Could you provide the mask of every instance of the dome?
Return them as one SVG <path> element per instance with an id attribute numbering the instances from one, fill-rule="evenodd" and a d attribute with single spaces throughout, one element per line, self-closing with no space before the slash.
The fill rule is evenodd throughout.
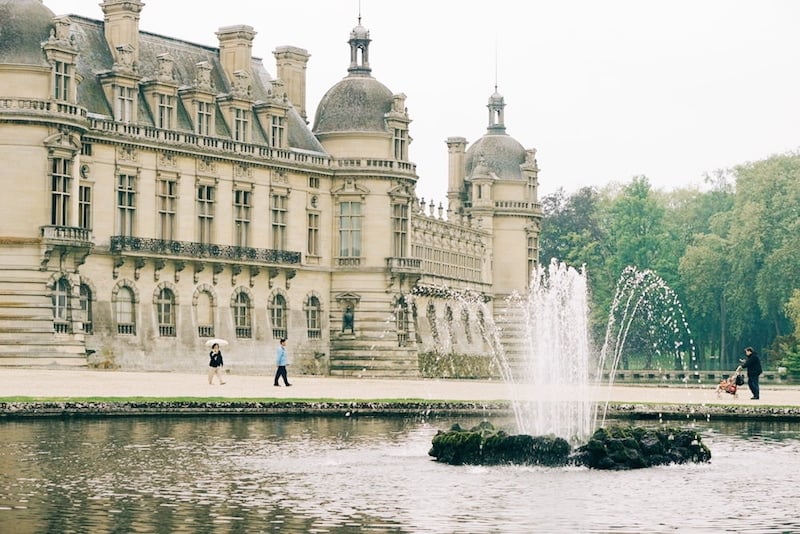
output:
<path id="1" fill-rule="evenodd" d="M 41 0 L 0 0 L 0 20 L 2 24 L 0 28 L 0 63 L 48 66 L 44 53 L 41 47 L 42 43 L 48 40 L 52 26 L 53 12 L 43 4 Z"/>
<path id="2" fill-rule="evenodd" d="M 481 156 L 483 160 L 483 164 L 489 172 L 494 173 L 499 179 L 508 180 L 519 180 L 523 179 L 520 167 L 526 160 L 526 152 L 523 146 L 511 136 L 505 135 L 486 134 L 473 144 L 466 152 L 466 177 L 472 177 L 475 169 L 481 162 Z"/>
<path id="3" fill-rule="evenodd" d="M 352 39 L 360 39 L 362 40 L 369 39 L 369 31 L 363 26 L 359 23 L 356 27 L 353 28 L 350 35 Z"/>
<path id="4" fill-rule="evenodd" d="M 313 130 L 315 134 L 358 131 L 369 132 L 387 132 L 384 115 L 392 109 L 393 96 L 391 91 L 385 86 L 374 78 L 366 76 L 349 76 L 336 84 L 323 96 L 317 108 Z"/>

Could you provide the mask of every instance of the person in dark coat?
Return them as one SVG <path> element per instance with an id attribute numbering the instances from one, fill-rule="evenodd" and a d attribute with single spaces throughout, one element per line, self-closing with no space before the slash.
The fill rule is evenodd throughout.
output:
<path id="1" fill-rule="evenodd" d="M 218 343 L 213 343 L 211 352 L 209 354 L 210 361 L 209 365 L 208 380 L 209 384 L 212 385 L 214 376 L 218 378 L 220 385 L 226 384 L 225 383 L 222 378 L 221 372 L 224 366 L 222 354 L 220 351 Z"/>
<path id="2" fill-rule="evenodd" d="M 752 347 L 748 347 L 744 350 L 746 357 L 745 359 L 740 359 L 741 367 L 747 369 L 748 379 L 748 386 L 752 394 L 751 400 L 757 400 L 760 398 L 759 377 L 762 372 L 761 362 L 759 357 Z"/>

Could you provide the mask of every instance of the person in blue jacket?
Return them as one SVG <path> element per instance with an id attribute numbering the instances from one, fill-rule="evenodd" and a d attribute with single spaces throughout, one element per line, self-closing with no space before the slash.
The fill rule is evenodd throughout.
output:
<path id="1" fill-rule="evenodd" d="M 283 378 L 285 386 L 292 386 L 288 381 L 286 368 L 288 364 L 288 360 L 286 348 L 286 338 L 281 338 L 279 346 L 276 353 L 276 359 L 277 369 L 274 380 L 274 386 L 279 386 L 279 378 Z"/>

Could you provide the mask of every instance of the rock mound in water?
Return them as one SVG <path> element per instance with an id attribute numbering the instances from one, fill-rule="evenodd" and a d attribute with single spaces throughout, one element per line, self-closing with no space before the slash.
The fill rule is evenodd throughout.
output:
<path id="1" fill-rule="evenodd" d="M 491 423 L 485 421 L 467 430 L 462 429 L 458 424 L 453 425 L 447 432 L 439 430 L 432 440 L 432 447 L 428 453 L 438 461 L 454 465 L 489 465 L 506 464 L 560 466 L 568 462 L 571 447 L 565 439 L 552 436 L 533 437 L 528 435 L 510 435 L 501 430 L 496 430 Z"/>
<path id="2" fill-rule="evenodd" d="M 577 448 L 571 459 L 575 463 L 596 469 L 615 470 L 624 470 L 651 467 L 659 465 L 710 462 L 711 452 L 702 441 L 698 432 L 690 429 L 660 428 L 656 429 L 626 426 L 613 426 L 596 430 L 586 445 Z"/>
<path id="3" fill-rule="evenodd" d="M 596 430 L 588 442 L 573 451 L 565 439 L 553 436 L 510 435 L 501 430 L 496 430 L 491 423 L 485 421 L 467 430 L 455 424 L 447 431 L 440 431 L 434 436 L 429 454 L 440 462 L 456 465 L 491 465 L 504 464 L 549 466 L 580 465 L 595 469 L 612 470 L 623 470 L 643 468 L 674 463 L 709 462 L 711 457 L 709 449 L 702 443 L 700 435 L 694 430 L 667 428 L 649 428 L 626 426 L 613 426 Z"/>

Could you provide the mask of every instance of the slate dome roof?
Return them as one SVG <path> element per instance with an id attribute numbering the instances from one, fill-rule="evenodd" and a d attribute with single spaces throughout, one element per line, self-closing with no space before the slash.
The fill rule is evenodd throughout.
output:
<path id="1" fill-rule="evenodd" d="M 0 55 L 0 63 L 42 66 L 48 66 L 41 44 L 49 38 L 54 13 L 39 0 L 0 0 Z"/>
<path id="2" fill-rule="evenodd" d="M 392 93 L 384 84 L 369 76 L 348 76 L 332 87 L 322 98 L 317 108 L 313 130 L 315 134 L 335 132 L 350 132 L 354 131 L 369 132 L 383 132 L 387 131 L 384 115 L 392 109 Z"/>
<path id="3" fill-rule="evenodd" d="M 526 160 L 526 152 L 523 146 L 511 136 L 504 134 L 495 134 L 487 133 L 468 148 L 466 152 L 466 176 L 471 177 L 474 169 L 478 166 L 481 156 L 483 156 L 484 164 L 488 171 L 494 173 L 498 178 L 506 180 L 519 180 L 523 179 L 520 167 Z"/>

